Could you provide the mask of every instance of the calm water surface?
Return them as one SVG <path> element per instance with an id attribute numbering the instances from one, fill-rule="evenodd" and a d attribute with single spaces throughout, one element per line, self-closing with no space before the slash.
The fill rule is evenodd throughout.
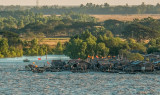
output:
<path id="1" fill-rule="evenodd" d="M 24 69 L 24 66 L 30 64 L 35 61 L 38 66 L 40 66 L 47 65 L 47 61 L 51 62 L 51 60 L 61 59 L 64 60 L 70 59 L 68 57 L 60 55 L 49 55 L 46 61 L 46 57 L 44 56 L 21 57 L 17 58 L 8 58 L 0 59 L 0 95 L 160 95 L 160 75 L 144 74 L 116 74 L 97 72 L 82 73 L 60 72 L 50 72 L 38 73 L 34 73 L 27 71 L 18 71 L 18 69 Z M 26 58 L 32 61 L 23 63 L 23 59 L 27 59 Z M 38 61 L 38 57 L 39 58 L 43 59 L 40 61 Z"/>

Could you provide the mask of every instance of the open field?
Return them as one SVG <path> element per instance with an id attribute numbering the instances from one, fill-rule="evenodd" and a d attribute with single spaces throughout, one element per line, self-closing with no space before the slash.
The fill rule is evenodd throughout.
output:
<path id="1" fill-rule="evenodd" d="M 42 44 L 46 44 L 50 46 L 51 47 L 55 47 L 59 41 L 60 42 L 63 44 L 66 42 L 68 42 L 70 38 L 45 38 L 39 43 Z"/>
<path id="2" fill-rule="evenodd" d="M 99 22 L 105 21 L 106 20 L 113 19 L 121 21 L 131 21 L 137 18 L 137 19 L 141 19 L 149 17 L 151 17 L 155 19 L 160 19 L 160 14 L 127 14 L 129 15 L 125 14 L 125 15 L 118 14 L 106 15 L 108 14 L 104 15 L 106 14 L 102 15 L 100 14 L 96 15 L 92 14 L 94 15 L 89 15 L 92 16 L 98 19 Z M 44 15 L 44 17 L 47 17 L 51 15 L 49 15 Z M 57 15 L 55 16 L 59 16 L 61 15 Z"/>
<path id="3" fill-rule="evenodd" d="M 135 19 L 135 18 L 139 19 L 148 18 L 146 17 L 151 17 L 155 19 L 160 19 L 160 14 L 134 14 L 130 15 L 90 15 L 98 19 L 99 22 L 111 19 L 113 19 L 121 21 L 131 21 Z"/>

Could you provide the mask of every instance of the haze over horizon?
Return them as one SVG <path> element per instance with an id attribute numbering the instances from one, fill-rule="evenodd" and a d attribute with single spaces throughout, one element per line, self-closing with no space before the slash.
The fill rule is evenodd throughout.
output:
<path id="1" fill-rule="evenodd" d="M 146 4 L 157 5 L 155 4 L 160 3 L 160 0 L 120 0 L 122 1 L 118 0 L 39 0 L 39 4 L 40 6 L 47 5 L 67 5 L 65 6 L 75 5 L 75 6 L 77 5 L 89 3 L 97 4 L 101 4 L 108 3 L 110 5 L 124 5 L 128 4 L 129 5 L 140 5 L 143 1 Z M 36 0 L 1 0 L 0 3 L 0 5 L 19 5 L 23 6 L 28 5 L 35 6 L 36 4 Z"/>

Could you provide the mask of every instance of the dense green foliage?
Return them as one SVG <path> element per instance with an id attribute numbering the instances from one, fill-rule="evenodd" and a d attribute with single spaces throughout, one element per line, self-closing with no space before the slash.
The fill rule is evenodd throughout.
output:
<path id="1" fill-rule="evenodd" d="M 42 14 L 36 14 L 32 12 L 28 11 L 5 11 L 8 13 L 4 14 L 0 14 L 0 32 L 3 31 L 9 31 L 21 34 L 22 37 L 26 37 L 27 34 L 32 33 L 32 35 L 43 34 L 47 37 L 66 36 L 73 36 L 78 34 L 79 35 L 83 33 L 81 32 L 87 29 L 92 32 L 93 35 L 96 36 L 105 34 L 107 31 L 111 31 L 114 35 L 114 36 L 118 36 L 126 38 L 133 38 L 137 40 L 137 41 L 141 41 L 156 38 L 160 36 L 160 28 L 159 23 L 160 25 L 160 20 L 158 20 L 148 17 L 150 18 L 146 18 L 139 20 L 140 19 L 136 19 L 133 21 L 127 21 L 129 22 L 123 21 L 111 20 L 107 20 L 102 23 L 96 22 L 96 19 L 88 15 L 70 12 L 59 16 L 53 15 L 49 16 L 45 16 Z"/>
<path id="2" fill-rule="evenodd" d="M 56 46 L 53 50 L 54 54 L 58 54 L 62 55 L 63 53 L 64 47 L 61 42 L 58 42 Z"/>
<path id="3" fill-rule="evenodd" d="M 139 56 L 137 53 L 145 54 L 146 53 L 160 52 L 160 21 L 149 17 L 140 20 L 136 19 L 132 21 L 127 21 L 107 20 L 103 22 L 105 23 L 100 22 L 96 22 L 96 19 L 88 15 L 79 13 L 69 12 L 58 16 L 54 15 L 49 16 L 45 16 L 39 12 L 38 14 L 27 10 L 28 11 L 1 11 L 0 18 L 0 38 L 1 36 L 0 45 L 0 57 L 12 57 L 26 55 L 34 55 L 57 54 L 65 54 L 73 58 L 80 58 L 84 59 L 90 56 L 94 56 L 105 57 L 109 55 L 119 55 L 123 51 L 131 52 L 126 56 Z M 56 47 L 51 49 L 48 45 L 40 45 L 39 41 L 40 41 L 45 37 L 58 37 L 67 37 L 71 37 L 70 41 L 63 45 L 59 42 Z M 137 57 L 133 58 L 127 57 L 134 61 Z M 148 39 L 149 43 L 143 43 Z M 139 58 L 143 59 L 142 57 Z"/>
<path id="4" fill-rule="evenodd" d="M 159 37 L 160 35 L 159 36 L 160 33 L 152 28 L 153 27 L 147 27 L 143 25 L 137 24 L 131 24 L 127 26 L 123 34 L 124 34 L 125 37 L 130 38 L 134 38 L 138 40 L 138 41 L 151 39 Z"/>
<path id="5" fill-rule="evenodd" d="M 126 59 L 133 61 L 139 60 L 143 61 L 141 60 L 144 60 L 144 57 L 139 53 L 132 53 L 129 51 L 125 49 L 119 51 L 119 55 Z"/>
<path id="6" fill-rule="evenodd" d="M 127 53 L 126 56 L 128 56 L 127 58 L 130 60 L 143 60 L 143 58 L 139 53 L 146 53 L 146 48 L 143 44 L 139 43 L 135 43 L 130 41 L 123 41 L 122 39 L 115 37 L 107 37 L 106 34 L 102 35 L 98 35 L 100 36 L 98 37 L 93 36 L 88 30 L 84 32 L 81 34 L 83 35 L 71 37 L 70 41 L 66 43 L 65 54 L 66 55 L 72 58 L 80 58 L 85 59 L 89 56 L 94 56 L 94 57 L 98 56 L 101 57 L 105 57 L 109 55 L 113 55 L 112 56 L 124 53 Z M 133 53 L 136 51 L 137 53 Z M 124 51 L 125 49 L 125 52 L 121 52 Z M 126 52 L 130 52 L 128 53 Z"/>
<path id="7" fill-rule="evenodd" d="M 23 54 L 23 50 L 18 48 L 12 47 L 13 46 L 9 47 L 8 42 L 9 41 L 5 38 L 1 38 L 3 39 L 0 39 L 0 58 L 7 57 L 13 57 L 22 56 Z"/>
<path id="8" fill-rule="evenodd" d="M 0 32 L 3 31 L 10 31 L 15 32 L 22 35 L 22 37 L 28 33 L 28 32 L 32 32 L 33 34 L 37 34 L 41 33 L 46 34 L 44 35 L 48 37 L 53 36 L 72 36 L 75 34 L 80 34 L 81 31 L 87 28 L 92 27 L 96 25 L 96 20 L 95 18 L 88 15 L 84 14 L 69 13 L 63 14 L 60 16 L 53 15 L 49 16 L 44 16 L 41 14 L 34 14 L 33 12 L 27 11 L 6 11 L 1 13 L 0 16 Z"/>
<path id="9" fill-rule="evenodd" d="M 46 53 L 51 54 L 63 54 L 63 47 L 61 43 L 57 44 L 56 48 L 52 49 L 49 46 L 45 45 L 40 45 L 39 41 L 45 37 L 45 36 L 49 37 L 58 36 L 70 36 L 81 33 L 80 31 L 89 27 L 95 25 L 96 19 L 85 14 L 78 14 L 72 13 L 64 14 L 60 16 L 56 16 L 54 15 L 47 17 L 45 17 L 41 14 L 34 14 L 33 12 L 25 11 L 3 11 L 0 15 L 0 36 L 5 39 L 8 40 L 3 43 L 1 43 L 0 57 L 12 57 L 26 55 L 45 55 Z M 22 41 L 21 38 L 25 40 Z M 5 43 L 7 45 L 2 45 Z M 22 51 L 17 51 L 20 50 Z"/>
<path id="10" fill-rule="evenodd" d="M 124 22 L 115 20 L 108 20 L 104 22 L 104 27 L 112 32 L 114 35 L 119 36 L 125 38 L 133 38 L 137 40 L 138 41 L 148 40 L 159 37 L 160 35 L 160 20 L 157 20 L 150 17 L 142 19 L 141 20 L 137 19 L 134 20 L 129 22 L 128 20 L 128 22 Z"/>
<path id="11" fill-rule="evenodd" d="M 160 52 L 160 36 L 159 38 L 150 40 L 148 44 L 147 45 L 148 49 L 147 52 L 150 53 L 156 52 Z"/>
<path id="12" fill-rule="evenodd" d="M 24 50 L 24 55 L 33 55 L 31 56 L 36 55 L 45 55 L 47 50 L 47 47 L 44 45 L 42 45 L 42 46 L 38 44 L 38 40 L 36 39 L 31 40 L 33 41 L 25 42 L 24 44 L 25 46 L 23 50 Z"/>
<path id="13" fill-rule="evenodd" d="M 25 55 L 44 55 L 48 52 L 49 54 L 52 53 L 51 48 L 49 46 L 45 45 L 40 45 L 37 39 L 34 39 L 30 41 L 23 41 L 20 39 L 18 34 L 12 32 L 4 31 L 5 32 L 1 32 L 1 34 L 3 38 L 0 39 L 0 58 L 7 57 L 17 57 Z"/>
<path id="14" fill-rule="evenodd" d="M 97 56 L 97 55 L 101 57 L 107 56 L 109 52 L 109 50 L 105 45 L 105 43 L 99 42 L 101 43 L 97 43 L 97 38 L 91 34 L 92 33 L 88 31 L 88 30 L 84 32 L 83 31 L 82 35 L 73 37 L 70 39 L 70 42 L 66 43 L 65 54 L 71 57 L 72 58 L 80 58 L 84 59 L 88 57 L 89 56 Z"/>
<path id="15" fill-rule="evenodd" d="M 120 55 L 128 59 L 129 60 L 135 61 L 136 60 L 144 60 L 144 58 L 141 54 L 151 53 L 156 52 L 160 52 L 160 40 L 159 38 L 151 40 L 150 41 L 150 42 L 146 44 L 141 42 L 137 42 L 136 40 L 132 39 L 131 38 L 127 40 L 123 40 L 123 39 L 117 37 L 113 37 L 111 33 L 107 32 L 105 34 L 101 35 L 93 34 L 93 36 L 88 30 L 84 32 L 80 35 L 77 35 L 73 37 L 71 37 L 70 41 L 65 44 L 66 46 L 65 51 L 64 49 L 64 54 L 74 59 L 74 58 L 78 58 L 85 59 L 89 56 L 100 57 L 107 57 L 108 55 L 115 56 Z M 110 34 L 109 36 L 107 35 Z"/>

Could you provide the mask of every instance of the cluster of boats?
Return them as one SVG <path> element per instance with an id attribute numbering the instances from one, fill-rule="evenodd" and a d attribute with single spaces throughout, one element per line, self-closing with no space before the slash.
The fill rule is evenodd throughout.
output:
<path id="1" fill-rule="evenodd" d="M 88 60 L 90 61 L 86 60 L 85 61 L 80 59 L 75 59 L 71 60 L 54 60 L 52 61 L 50 66 L 37 67 L 37 66 L 33 64 L 28 64 L 30 65 L 25 66 L 25 70 L 34 72 L 35 73 L 43 73 L 45 71 L 56 72 L 65 71 L 80 72 L 97 71 L 107 72 L 114 73 L 125 73 L 123 72 L 127 73 L 144 72 L 152 72 L 159 71 L 160 69 L 160 61 L 159 59 L 153 62 L 137 61 L 118 60 L 114 59 L 102 59 Z"/>

